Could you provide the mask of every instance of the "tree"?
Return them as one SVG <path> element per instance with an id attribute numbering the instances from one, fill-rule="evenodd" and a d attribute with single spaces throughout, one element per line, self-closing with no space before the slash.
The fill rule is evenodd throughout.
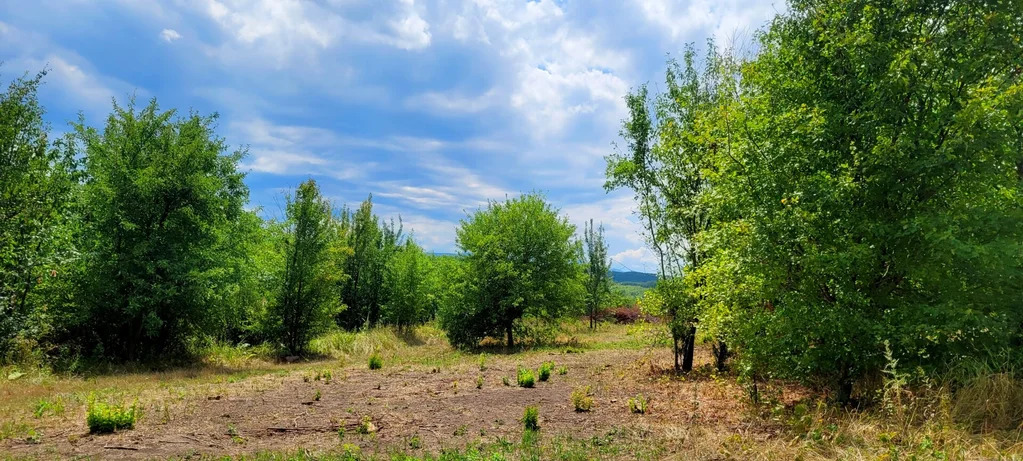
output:
<path id="1" fill-rule="evenodd" d="M 82 249 L 82 270 L 74 305 L 70 307 L 68 332 L 99 355 L 138 359 L 182 351 L 189 340 L 203 333 L 222 306 L 210 302 L 222 287 L 220 275 L 225 268 L 224 242 L 242 212 L 248 191 L 236 166 L 244 151 L 228 152 L 224 141 L 214 135 L 215 116 L 204 117 L 194 113 L 179 118 L 174 111 L 161 112 L 155 100 L 138 112 L 132 100 L 126 108 L 116 104 L 102 132 L 85 125 L 84 120 L 74 125 L 87 173 L 82 191 L 82 231 L 77 239 Z"/>
<path id="2" fill-rule="evenodd" d="M 384 279 L 388 261 L 403 243 L 405 238 L 400 222 L 383 222 L 373 213 L 372 194 L 354 212 L 342 211 L 343 227 L 351 229 L 347 233 L 348 244 L 353 250 L 353 255 L 346 263 L 345 271 L 351 276 L 342 289 L 342 300 L 348 307 L 339 317 L 338 322 L 342 327 L 351 329 L 363 326 L 375 326 L 380 319 L 380 306 L 386 302 L 385 296 Z"/>
<path id="3" fill-rule="evenodd" d="M 609 298 L 610 292 L 610 261 L 607 255 L 608 250 L 606 245 L 602 226 L 594 230 L 592 218 L 584 229 L 584 238 L 586 254 L 585 286 L 586 290 L 586 304 L 587 314 L 590 319 L 590 329 L 596 328 L 596 316 L 605 299 Z"/>
<path id="4" fill-rule="evenodd" d="M 387 262 L 383 286 L 387 289 L 386 304 L 382 306 L 382 312 L 383 320 L 388 324 L 396 326 L 400 330 L 407 330 L 412 326 L 426 320 L 431 301 L 428 283 L 430 276 L 430 266 L 426 256 L 418 245 L 409 238 L 405 243 Z"/>
<path id="5" fill-rule="evenodd" d="M 68 141 L 64 138 L 51 145 L 48 139 L 48 127 L 42 122 L 43 110 L 39 105 L 36 94 L 45 72 L 41 72 L 31 78 L 22 78 L 12 81 L 5 92 L 0 93 L 0 362 L 25 359 L 19 351 L 33 349 L 39 341 L 51 331 L 52 321 L 41 307 L 46 305 L 48 296 L 40 294 L 40 290 L 65 285 L 69 275 L 63 266 L 73 257 L 74 250 L 71 232 L 72 199 L 77 189 L 79 171 Z M 48 293 L 56 298 L 58 293 Z"/>
<path id="6" fill-rule="evenodd" d="M 270 329 L 287 352 L 293 354 L 301 354 L 312 337 L 327 330 L 333 323 L 334 316 L 341 310 L 339 288 L 343 273 L 339 270 L 347 249 L 339 244 L 343 241 L 338 233 L 339 229 L 335 222 L 330 202 L 323 198 L 314 180 L 310 179 L 298 186 L 293 199 L 288 200 L 280 251 L 284 256 L 284 264 L 280 278 L 281 287 L 269 310 Z"/>
<path id="7" fill-rule="evenodd" d="M 854 382 L 880 372 L 886 342 L 900 365 L 935 371 L 968 357 L 975 358 L 1019 346 L 1021 320 L 1020 295 L 1023 291 L 1023 205 L 1020 168 L 1023 148 L 1023 89 L 1018 5 L 1012 2 L 850 1 L 796 1 L 789 13 L 776 18 L 761 38 L 759 55 L 732 68 L 740 73 L 708 122 L 703 142 L 716 146 L 708 201 L 715 203 L 715 224 L 702 237 L 708 256 L 702 268 L 701 304 L 721 312 L 722 325 L 742 351 L 744 367 L 756 375 L 796 378 L 831 388 L 838 402 L 850 401 Z"/>
<path id="8" fill-rule="evenodd" d="M 486 336 L 498 337 L 505 335 L 508 348 L 514 347 L 514 331 L 521 318 L 552 320 L 573 307 L 582 294 L 580 264 L 581 245 L 572 239 L 576 229 L 538 194 L 528 194 L 502 202 L 493 202 L 463 220 L 457 230 L 457 244 L 464 259 L 461 268 L 458 299 L 441 310 L 441 326 L 445 329 L 452 344 L 461 347 L 473 346 Z"/>

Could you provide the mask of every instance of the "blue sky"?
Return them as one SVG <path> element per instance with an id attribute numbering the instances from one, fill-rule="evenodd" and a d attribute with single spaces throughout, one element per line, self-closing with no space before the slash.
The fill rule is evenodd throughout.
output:
<path id="1" fill-rule="evenodd" d="M 101 125 L 115 96 L 121 102 L 133 93 L 142 102 L 156 96 L 162 107 L 221 114 L 218 131 L 232 146 L 247 146 L 251 155 L 243 161 L 253 205 L 279 209 L 283 192 L 312 176 L 334 201 L 355 205 L 372 192 L 379 216 L 400 216 L 427 250 L 454 252 L 454 230 L 460 218 L 487 201 L 530 191 L 541 191 L 577 225 L 591 218 L 604 224 L 616 268 L 653 271 L 655 266 L 635 220 L 631 193 L 603 191 L 604 156 L 612 151 L 625 110 L 622 97 L 631 88 L 648 81 L 654 91 L 662 87 L 664 60 L 690 42 L 745 40 L 785 6 L 782 2 L 742 0 L 507 1 L 489 0 L 105 0 L 0 0 L 0 79 L 5 80 L 47 67 L 50 71 L 40 97 L 54 131 L 63 131 L 80 111 L 89 124 Z"/>

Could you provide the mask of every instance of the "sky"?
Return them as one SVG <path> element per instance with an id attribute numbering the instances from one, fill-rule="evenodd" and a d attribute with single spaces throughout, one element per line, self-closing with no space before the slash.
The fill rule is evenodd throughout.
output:
<path id="1" fill-rule="evenodd" d="M 251 205 L 271 215 L 282 209 L 285 193 L 307 178 L 314 178 L 331 200 L 354 207 L 372 192 L 376 213 L 385 218 L 398 217 L 427 251 L 456 252 L 455 229 L 461 219 L 489 201 L 539 191 L 580 229 L 589 218 L 604 226 L 615 269 L 654 272 L 655 261 L 643 238 L 630 191 L 604 191 L 605 156 L 612 153 L 626 111 L 623 96 L 644 82 L 655 92 L 662 88 L 666 59 L 679 55 L 687 42 L 701 46 L 709 37 L 721 44 L 746 41 L 786 6 L 783 1 L 725 0 L 576 0 L 165 0 L 0 0 L 0 83 L 48 68 L 40 96 L 53 132 L 62 132 L 81 114 L 89 125 L 102 126 L 114 98 L 123 103 L 133 96 L 142 104 L 155 97 L 162 108 L 219 114 L 217 131 L 231 147 L 249 149 L 241 167 L 247 174 Z"/>

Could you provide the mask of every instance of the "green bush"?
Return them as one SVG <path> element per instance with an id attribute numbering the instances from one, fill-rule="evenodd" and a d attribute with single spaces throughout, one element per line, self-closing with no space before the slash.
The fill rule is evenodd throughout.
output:
<path id="1" fill-rule="evenodd" d="M 641 394 L 640 394 L 628 400 L 628 404 L 629 408 L 632 413 L 640 414 L 644 414 L 648 411 L 649 399 L 645 397 Z"/>
<path id="2" fill-rule="evenodd" d="M 525 409 L 524 414 L 522 421 L 525 431 L 539 431 L 539 416 L 538 407 L 534 406 L 528 406 Z"/>
<path id="3" fill-rule="evenodd" d="M 482 389 L 484 382 L 484 376 L 479 374 L 476 380 L 476 388 L 478 389 Z"/>
<path id="4" fill-rule="evenodd" d="M 91 433 L 109 433 L 124 429 L 133 429 L 139 413 L 136 405 L 134 404 L 127 408 L 119 405 L 113 405 L 100 402 L 91 402 L 88 407 L 87 416 L 87 424 Z"/>
<path id="5" fill-rule="evenodd" d="M 576 412 L 587 412 L 591 410 L 594 402 L 591 396 L 591 386 L 585 386 L 583 387 L 577 388 L 572 392 L 571 399 Z"/>
<path id="6" fill-rule="evenodd" d="M 549 380 L 552 371 L 554 367 L 554 363 L 549 361 L 541 364 L 538 371 L 538 377 L 540 381 L 544 382 Z"/>
<path id="7" fill-rule="evenodd" d="M 382 368 L 382 360 L 376 353 L 370 356 L 368 364 L 370 370 L 376 370 Z"/>
<path id="8" fill-rule="evenodd" d="M 559 375 L 566 375 L 568 372 L 567 368 L 564 366 L 562 366 L 558 368 L 557 373 Z"/>
<path id="9" fill-rule="evenodd" d="M 519 368 L 517 374 L 517 382 L 520 387 L 529 388 L 534 387 L 535 383 L 535 377 L 533 371 L 530 369 L 523 368 Z"/>

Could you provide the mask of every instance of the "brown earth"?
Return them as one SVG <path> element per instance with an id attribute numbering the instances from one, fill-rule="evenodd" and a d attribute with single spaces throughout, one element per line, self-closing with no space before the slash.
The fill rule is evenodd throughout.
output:
<path id="1" fill-rule="evenodd" d="M 420 364 L 372 371 L 358 365 L 334 369 L 331 382 L 313 379 L 314 371 L 279 372 L 237 381 L 189 388 L 162 386 L 145 391 L 139 398 L 145 412 L 135 429 L 106 435 L 89 434 L 82 408 L 65 418 L 42 418 L 36 426 L 38 435 L 34 440 L 11 438 L 0 443 L 0 450 L 11 456 L 39 458 L 156 459 L 202 455 L 227 455 L 298 449 L 329 450 L 340 446 L 339 426 L 346 428 L 343 442 L 360 446 L 364 453 L 387 453 L 394 448 L 434 453 L 445 447 L 461 447 L 473 441 L 514 440 L 522 436 L 522 410 L 529 405 L 539 405 L 542 433 L 588 438 L 627 428 L 642 439 L 644 434 L 687 433 L 687 428 L 697 427 L 725 433 L 739 432 L 755 438 L 768 438 L 779 429 L 747 417 L 743 390 L 731 376 L 716 378 L 709 370 L 710 352 L 700 348 L 696 361 L 704 370 L 684 379 L 669 374 L 670 354 L 665 348 L 638 350 L 594 350 L 582 352 L 545 352 L 523 355 L 491 355 L 482 373 L 474 361 L 465 360 L 443 369 Z M 535 369 L 545 360 L 567 368 L 567 374 L 552 373 L 550 380 L 527 389 L 514 384 L 518 365 Z M 589 412 L 575 412 L 570 397 L 574 389 L 590 384 L 596 406 Z M 639 393 L 650 398 L 650 411 L 644 415 L 631 413 L 626 401 Z M 369 435 L 356 433 L 366 417 L 377 430 Z M 802 397 L 799 389 L 781 390 L 786 401 Z M 484 375 L 483 389 L 476 389 L 476 378 Z M 338 364 L 324 361 L 316 370 Z M 511 385 L 504 385 L 501 377 L 507 377 Z M 420 442 L 409 447 L 414 436 Z M 318 389 L 321 399 L 313 400 Z"/>

